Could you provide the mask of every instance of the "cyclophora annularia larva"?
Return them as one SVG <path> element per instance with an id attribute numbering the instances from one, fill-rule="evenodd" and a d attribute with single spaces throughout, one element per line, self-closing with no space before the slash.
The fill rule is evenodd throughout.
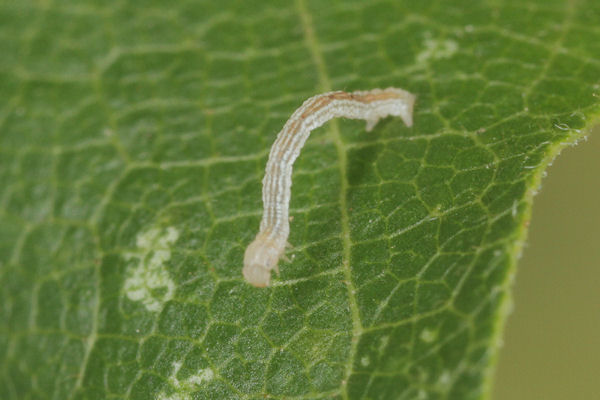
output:
<path id="1" fill-rule="evenodd" d="M 349 93 L 341 91 L 330 92 L 314 96 L 306 100 L 292 115 L 279 133 L 270 151 L 263 182 L 262 196 L 264 209 L 259 232 L 254 241 L 245 249 L 243 275 L 248 282 L 257 287 L 269 286 L 272 268 L 277 270 L 277 264 L 286 247 L 289 233 L 289 203 L 291 195 L 292 175 L 292 167 L 311 131 L 319 127 L 331 119 L 338 117 L 367 120 L 366 130 L 370 131 L 380 119 L 389 116 L 400 116 L 407 126 L 412 126 L 412 113 L 415 96 L 408 92 L 397 88 L 389 88 L 353 92 Z"/>

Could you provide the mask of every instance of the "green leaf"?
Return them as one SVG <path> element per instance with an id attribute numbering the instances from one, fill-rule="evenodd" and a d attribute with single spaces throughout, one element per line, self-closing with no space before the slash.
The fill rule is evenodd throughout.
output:
<path id="1" fill-rule="evenodd" d="M 546 166 L 562 148 L 582 137 L 600 114 L 600 4 L 596 1 L 460 1 L 430 2 L 379 0 L 370 2 L 276 1 L 127 2 L 75 1 L 6 1 L 0 8 L 0 399 L 418 399 L 477 399 L 486 395 L 508 304 L 508 291 L 529 220 L 531 201 Z M 270 145 L 290 114 L 309 96 L 332 89 L 355 90 L 389 86 L 401 87 L 417 95 L 414 127 L 408 128 L 398 119 L 388 118 L 367 134 L 361 121 L 337 120 L 314 132 L 295 166 L 291 208 L 291 262 L 283 262 L 272 287 L 259 290 L 242 281 L 242 252 L 256 234 L 261 213 L 261 179 Z"/>

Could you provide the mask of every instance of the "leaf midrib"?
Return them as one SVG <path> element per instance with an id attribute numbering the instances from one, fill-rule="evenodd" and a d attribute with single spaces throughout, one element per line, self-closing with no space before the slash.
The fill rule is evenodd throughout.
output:
<path id="1" fill-rule="evenodd" d="M 358 339 L 362 331 L 362 325 L 356 295 L 356 290 L 352 278 L 350 266 L 351 245 L 349 216 L 347 210 L 347 195 L 348 189 L 346 148 L 342 140 L 337 120 L 333 120 L 329 125 L 327 132 L 337 151 L 340 180 L 340 193 L 339 202 L 340 206 L 343 262 L 343 270 L 352 320 L 352 334 L 350 351 L 346 366 L 346 370 L 342 385 L 341 395 L 345 400 L 349 398 L 347 383 L 352 372 L 352 368 L 357 350 Z M 320 92 L 327 92 L 333 90 L 321 49 L 313 27 L 312 17 L 307 8 L 304 0 L 295 0 L 295 6 L 299 15 L 305 42 L 317 71 Z"/>

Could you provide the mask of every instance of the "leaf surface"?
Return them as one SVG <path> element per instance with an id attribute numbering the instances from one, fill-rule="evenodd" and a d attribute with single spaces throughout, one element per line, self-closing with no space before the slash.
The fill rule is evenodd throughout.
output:
<path id="1" fill-rule="evenodd" d="M 531 201 L 546 166 L 563 147 L 578 140 L 600 115 L 600 4 L 596 1 L 336 1 L 105 2 L 93 1 L 10 1 L 0 4 L 0 397 L 4 399 L 479 399 L 486 394 L 508 301 L 508 290 L 529 220 Z M 257 232 L 261 213 L 261 181 L 270 145 L 289 116 L 307 97 L 333 89 L 356 90 L 390 86 L 400 87 L 417 95 L 413 127 L 408 128 L 398 119 L 386 118 L 367 134 L 362 121 L 334 120 L 313 133 L 295 166 L 291 206 L 291 250 L 271 288 L 257 289 L 242 281 L 242 253 Z"/>

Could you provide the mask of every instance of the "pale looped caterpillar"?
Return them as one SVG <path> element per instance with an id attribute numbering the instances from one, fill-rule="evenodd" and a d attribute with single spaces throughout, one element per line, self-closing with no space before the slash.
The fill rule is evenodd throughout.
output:
<path id="1" fill-rule="evenodd" d="M 370 131 L 377 123 L 379 119 L 389 116 L 400 116 L 407 126 L 412 126 L 412 114 L 415 96 L 407 91 L 395 88 L 351 92 L 335 91 L 314 96 L 306 100 L 292 115 L 279 133 L 270 151 L 264 178 L 262 195 L 264 210 L 259 232 L 254 241 L 245 249 L 243 275 L 248 282 L 257 287 L 269 286 L 272 269 L 278 270 L 278 262 L 285 250 L 289 233 L 289 203 L 291 195 L 292 169 L 294 163 L 312 130 L 337 117 L 366 120 L 366 130 Z"/>

